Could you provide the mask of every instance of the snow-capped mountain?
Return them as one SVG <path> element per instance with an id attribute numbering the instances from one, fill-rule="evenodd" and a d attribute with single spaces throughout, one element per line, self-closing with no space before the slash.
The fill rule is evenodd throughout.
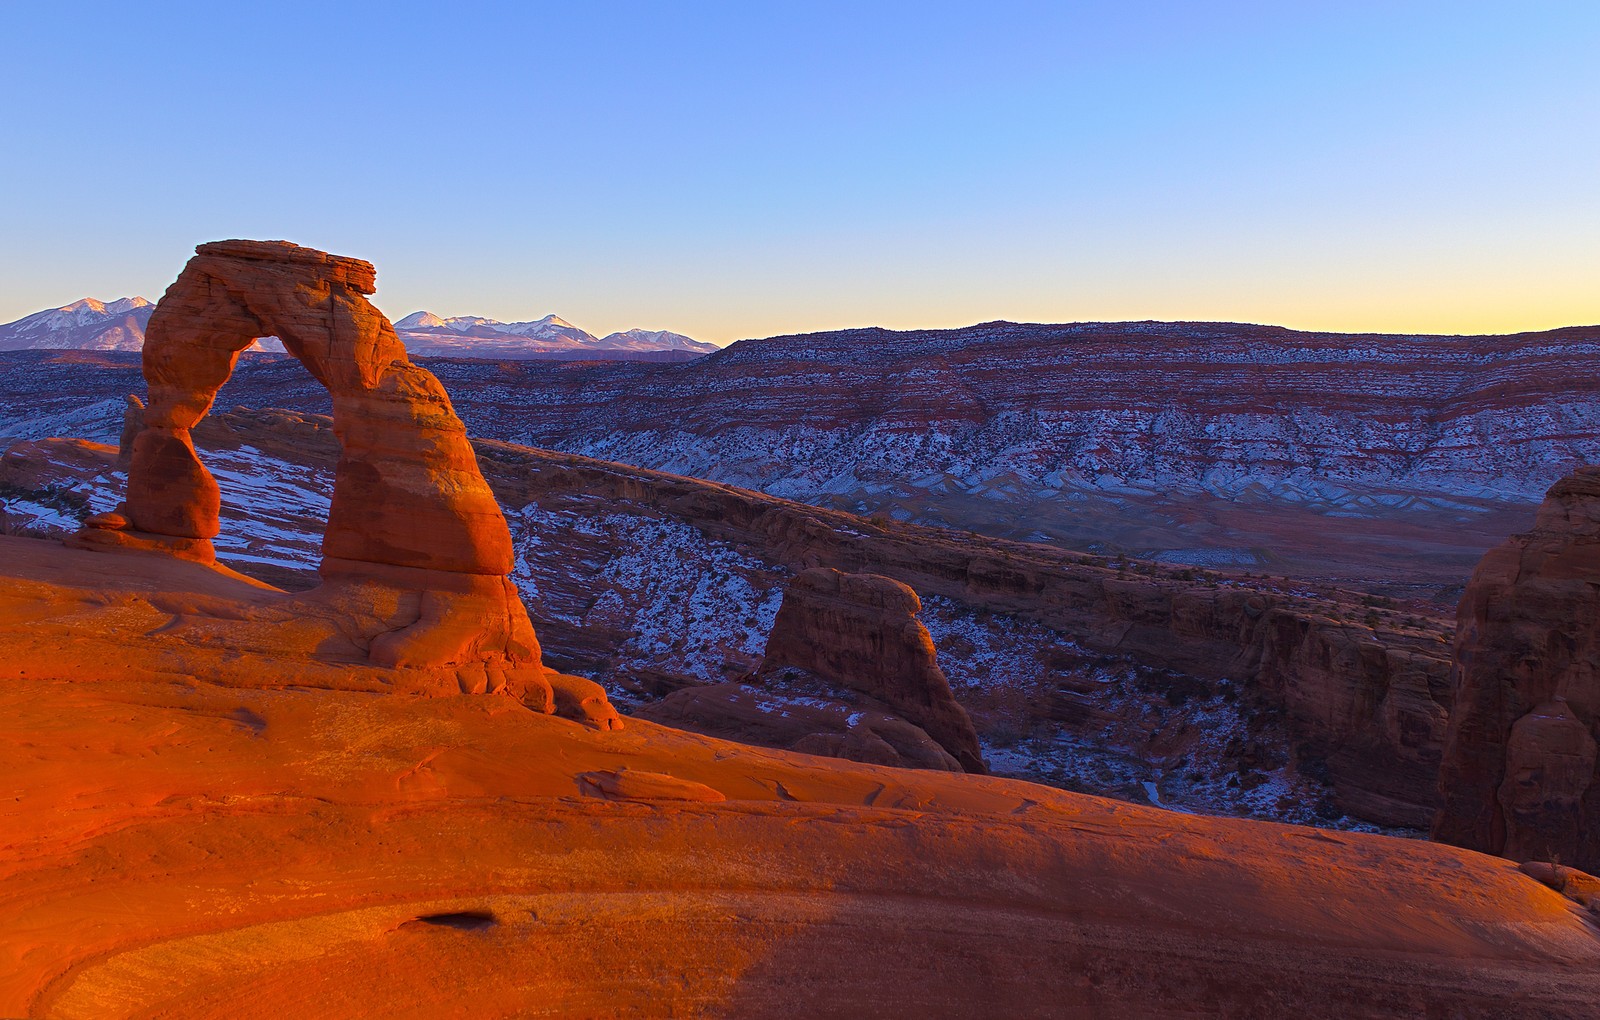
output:
<path id="1" fill-rule="evenodd" d="M 718 347 L 672 332 L 635 329 L 599 338 L 551 314 L 537 320 L 507 323 L 479 316 L 443 317 L 421 310 L 395 322 L 396 331 L 411 353 L 421 356 L 488 357 L 494 358 L 555 357 L 567 354 L 590 357 L 602 354 L 678 352 L 694 355 L 718 351 Z"/>
<path id="2" fill-rule="evenodd" d="M 142 297 L 135 296 L 104 302 L 91 298 L 85 298 L 62 307 L 38 312 L 0 326 L 0 350 L 45 349 L 139 350 L 142 346 L 144 329 L 154 308 L 153 303 Z"/>
<path id="3" fill-rule="evenodd" d="M 686 359 L 720 349 L 673 332 L 635 329 L 599 338 L 551 314 L 533 321 L 505 323 L 481 316 L 442 317 L 420 310 L 395 322 L 397 334 L 412 355 L 516 360 L 534 358 Z M 140 350 L 154 304 L 143 297 L 126 297 L 106 303 L 89 297 L 60 308 L 38 312 L 0 327 L 0 351 L 38 349 Z M 263 338 L 254 349 L 280 352 L 283 346 L 274 338 Z"/>

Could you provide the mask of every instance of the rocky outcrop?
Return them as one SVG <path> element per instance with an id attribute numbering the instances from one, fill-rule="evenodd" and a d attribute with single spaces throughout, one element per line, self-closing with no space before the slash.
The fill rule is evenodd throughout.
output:
<path id="1" fill-rule="evenodd" d="M 799 573 L 787 588 L 768 641 L 760 673 L 766 674 L 789 668 L 798 669 L 876 699 L 925 732 L 969 772 L 986 772 L 972 721 L 952 695 L 946 678 L 937 665 L 934 642 L 916 616 L 922 605 L 914 590 L 892 578 L 871 574 L 848 574 L 829 568 L 815 568 Z"/>
<path id="2" fill-rule="evenodd" d="M 636 710 L 641 717 L 729 739 L 866 763 L 949 771 L 986 772 L 973 722 L 955 698 L 937 662 L 933 640 L 916 616 L 922 607 L 914 590 L 887 577 L 816 568 L 801 572 L 787 585 L 759 669 L 737 682 L 687 687 Z"/>
<path id="3" fill-rule="evenodd" d="M 1452 680 L 1455 695 L 1439 780 L 1442 804 L 1433 827 L 1435 839 L 1524 861 L 1555 861 L 1589 871 L 1600 870 L 1600 784 L 1597 780 L 1595 728 L 1600 722 L 1600 467 L 1584 467 L 1553 485 L 1539 511 L 1532 531 L 1514 537 L 1486 555 L 1474 573 L 1459 607 Z"/>
<path id="4" fill-rule="evenodd" d="M 0 898 L 0 1015 L 42 1017 L 524 1016 L 611 1017 L 1295 1017 L 1591 1018 L 1600 992 L 1600 950 L 1583 875 L 1523 873 L 1505 861 L 1435 843 L 1171 812 L 1005 779 L 874 766 L 754 748 L 640 722 L 615 735 L 528 712 L 505 699 L 378 696 L 407 672 L 285 655 L 280 640 L 295 615 L 242 650 L 247 613 L 284 607 L 284 595 L 172 557 L 106 556 L 33 539 L 0 539 Z"/>
<path id="5" fill-rule="evenodd" d="M 136 394 L 129 394 L 126 398 L 126 406 L 124 410 L 122 431 L 119 436 L 117 458 L 117 467 L 126 471 L 132 461 L 134 445 L 145 424 L 145 404 Z"/>
<path id="6" fill-rule="evenodd" d="M 277 336 L 331 396 L 340 451 L 322 547 L 321 586 L 303 598 L 357 640 L 371 665 L 436 671 L 470 693 L 509 691 L 550 712 L 562 701 L 580 716 L 620 725 L 583 682 L 548 678 L 534 631 L 509 575 L 513 562 L 509 530 L 442 384 L 429 372 L 411 363 L 391 324 L 365 297 L 376 289 L 372 264 L 280 242 L 231 241 L 203 244 L 153 311 L 146 331 L 142 362 L 150 399 L 142 411 L 130 400 L 124 433 L 132 431 L 126 503 L 118 515 L 98 517 L 74 541 L 85 547 L 153 551 L 210 564 L 219 527 L 220 489 L 195 450 L 191 432 L 206 414 L 242 353 L 261 336 Z"/>
<path id="7" fill-rule="evenodd" d="M 941 637 L 941 661 L 981 734 L 1027 733 L 1033 721 L 1064 727 L 1082 746 L 1146 756 L 1160 769 L 1184 767 L 1169 755 L 1189 738 L 1162 727 L 1184 725 L 1168 678 L 1153 674 L 1125 691 L 1092 675 L 1103 665 L 1126 662 L 1186 676 L 1228 693 L 1227 712 L 1271 726 L 1273 733 L 1238 735 L 1275 751 L 1266 755 L 1220 750 L 1219 769 L 1234 757 L 1258 779 L 1283 763 L 1333 790 L 1290 795 L 1302 821 L 1346 815 L 1382 824 L 1427 830 L 1436 811 L 1438 767 L 1450 702 L 1450 623 L 1430 608 L 1318 585 L 1075 553 L 1043 544 L 1008 542 L 949 528 L 930 529 L 815 507 L 714 483 L 493 441 L 474 441 L 481 468 L 521 533 L 518 573 L 548 662 L 629 689 L 646 704 L 686 686 L 736 680 L 756 669 L 778 602 L 767 594 L 808 566 L 888 575 L 938 602 L 931 629 L 950 611 L 979 614 L 977 625 L 998 633 L 1022 625 L 1041 651 L 1069 641 L 1081 646 L 1074 663 L 1057 663 L 1049 651 L 1018 666 L 1041 688 L 1009 702 L 985 701 L 971 646 Z M 230 505 L 228 537 L 240 569 L 257 570 L 265 554 L 311 564 L 327 478 L 339 453 L 327 418 L 289 412 L 236 410 L 208 416 L 195 433 L 204 455 L 248 475 L 280 470 L 310 480 L 303 523 L 267 514 L 253 504 L 276 490 L 264 488 Z M 757 693 L 728 691 L 744 721 L 729 736 L 785 747 L 819 728 L 771 727 L 784 716 L 755 706 L 781 701 L 768 678 Z M 1085 789 L 1117 796 L 1140 796 L 1140 784 L 1090 777 Z M 299 588 L 314 580 L 272 577 L 272 583 Z M 1135 742 L 1106 741 L 1107 725 Z M 286 530 L 300 535 L 293 546 L 277 545 Z M 711 689 L 696 685 L 696 701 L 712 697 Z M 733 597 L 706 603 L 706 590 Z M 1195 807 L 1218 809 L 1208 793 Z M 720 571 L 724 580 L 696 591 Z M 259 535 L 246 547 L 236 535 Z"/>
<path id="8" fill-rule="evenodd" d="M 1427 829 L 1437 806 L 1438 765 L 1450 704 L 1448 626 L 1419 606 L 1392 605 L 1351 592 L 1069 552 L 1049 545 L 1008 542 L 970 533 L 862 518 L 709 482 L 502 443 L 478 442 L 486 473 L 508 507 L 532 504 L 553 508 L 627 504 L 635 513 L 694 523 L 706 536 L 796 572 L 814 567 L 885 575 L 920 593 L 1048 627 L 1090 650 L 1233 685 L 1252 701 L 1254 712 L 1280 715 L 1306 761 L 1327 771 L 1340 811 L 1386 825 Z M 548 624 L 575 653 L 578 637 L 553 618 Z"/>

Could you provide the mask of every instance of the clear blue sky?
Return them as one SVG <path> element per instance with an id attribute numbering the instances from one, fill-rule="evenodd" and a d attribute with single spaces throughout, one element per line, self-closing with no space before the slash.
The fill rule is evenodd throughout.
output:
<path id="1" fill-rule="evenodd" d="M 592 331 L 665 327 L 712 341 L 851 325 L 954 326 L 983 320 L 1234 319 L 1331 329 L 1490 332 L 1600 321 L 1600 3 L 1217 2 L 937 3 L 1 3 L 0 322 L 83 296 L 160 295 L 197 242 L 226 237 L 284 238 L 377 263 L 380 306 L 394 318 L 417 309 L 519 320 L 554 312 Z"/>

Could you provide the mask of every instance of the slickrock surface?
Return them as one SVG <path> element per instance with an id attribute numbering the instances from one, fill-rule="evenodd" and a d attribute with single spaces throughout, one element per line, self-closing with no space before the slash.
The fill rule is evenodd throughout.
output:
<path id="1" fill-rule="evenodd" d="M 0 541 L 0 992 L 0 1014 L 37 1017 L 367 1015 L 778 1016 L 1589 1016 L 1600 990 L 1600 940 L 1584 906 L 1500 859 L 1416 841 L 1175 814 L 1001 779 L 877 767 L 750 748 L 636 722 L 622 733 L 583 727 L 503 698 L 406 696 L 397 670 L 309 660 L 237 644 L 261 606 L 282 597 L 200 563 L 69 549 L 31 538 Z"/>
<path id="2" fill-rule="evenodd" d="M 1460 604 L 1454 662 L 1455 711 L 1451 717 L 1440 781 L 1443 803 L 1434 825 L 1434 838 L 1524 861 L 1550 861 L 1600 871 L 1600 785 L 1597 781 L 1595 727 L 1600 718 L 1600 467 L 1586 467 L 1554 484 L 1540 509 L 1532 531 L 1512 538 L 1483 558 Z"/>
<path id="3" fill-rule="evenodd" d="M 729 683 L 689 686 L 631 708 L 632 716 L 730 741 L 872 764 L 955 772 L 963 771 L 962 765 L 922 728 L 896 714 L 890 706 L 852 689 L 829 684 L 816 675 L 795 669 L 751 676 Z"/>
<path id="4" fill-rule="evenodd" d="M 891 706 L 899 715 L 923 729 L 968 772 L 985 773 L 978 741 L 969 717 L 952 696 L 947 679 L 937 665 L 934 642 L 916 616 L 922 607 L 915 591 L 891 578 L 871 574 L 847 574 L 825 567 L 801 571 L 787 587 L 765 650 L 762 673 L 794 667 L 873 697 Z"/>

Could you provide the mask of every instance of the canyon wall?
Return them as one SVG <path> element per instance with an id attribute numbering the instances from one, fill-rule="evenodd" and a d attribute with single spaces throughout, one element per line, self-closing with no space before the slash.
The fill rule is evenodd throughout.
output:
<path id="1" fill-rule="evenodd" d="M 998 744 L 1023 739 L 1002 761 L 1006 769 L 1084 789 L 1142 798 L 1141 782 L 1168 788 L 1197 771 L 1207 773 L 1201 804 L 1253 804 L 1252 814 L 1310 821 L 1347 815 L 1387 825 L 1426 829 L 1437 803 L 1436 774 L 1449 706 L 1450 626 L 1427 606 L 1389 601 L 1329 586 L 1099 556 L 829 510 L 724 485 L 493 441 L 476 442 L 478 460 L 509 519 L 517 551 L 513 579 L 529 606 L 547 660 L 563 670 L 597 676 L 639 706 L 691 684 L 729 682 L 757 667 L 783 584 L 809 566 L 881 574 L 907 584 L 923 596 L 923 618 L 941 648 L 941 666 L 993 752 Z M 198 428 L 196 441 L 225 484 L 219 557 L 290 586 L 308 586 L 318 538 L 311 521 L 328 499 L 337 444 L 326 419 L 292 412 L 238 410 L 213 414 Z M 1309 774 L 1333 789 L 1333 804 L 1295 784 L 1248 789 L 1262 775 Z M 1071 736 L 1047 760 L 1017 757 L 1040 728 Z M 63 518 L 60 507 L 18 499 L 43 523 Z M 1166 767 L 1146 766 L 1108 749 L 1106 733 L 1117 747 Z M 75 483 L 95 510 L 96 489 Z"/>
<path id="2" fill-rule="evenodd" d="M 1600 467 L 1587 467 L 1561 480 L 1550 489 L 1531 531 L 1511 538 L 1486 556 L 1474 574 L 1459 608 L 1453 678 L 1456 711 L 1450 722 L 1440 780 L 1442 804 L 1433 828 L 1435 839 L 1523 861 L 1552 861 L 1600 871 L 1600 788 L 1594 732 L 1600 720 Z"/>

